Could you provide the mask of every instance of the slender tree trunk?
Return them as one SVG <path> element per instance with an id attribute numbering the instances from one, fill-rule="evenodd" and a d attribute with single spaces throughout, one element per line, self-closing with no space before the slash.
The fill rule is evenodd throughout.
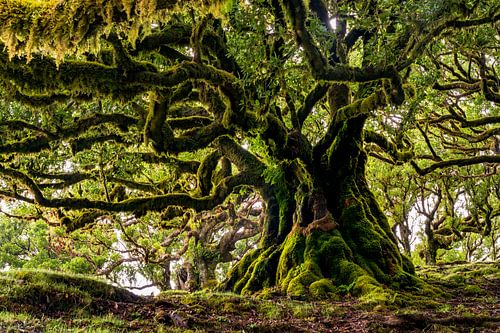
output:
<path id="1" fill-rule="evenodd" d="M 427 245 L 425 253 L 425 260 L 427 265 L 436 265 L 437 251 L 439 247 L 439 246 L 434 236 L 434 233 L 432 229 L 432 219 L 427 218 L 425 224 L 425 233 L 427 241 Z"/>
<path id="2" fill-rule="evenodd" d="M 160 286 L 161 288 L 161 290 L 171 290 L 171 271 L 170 266 L 171 260 L 165 260 L 163 264 L 162 263 L 163 273 L 163 279 Z"/>

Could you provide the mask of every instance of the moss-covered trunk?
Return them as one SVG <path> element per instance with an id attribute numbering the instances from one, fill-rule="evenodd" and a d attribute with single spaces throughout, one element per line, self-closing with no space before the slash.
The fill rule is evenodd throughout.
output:
<path id="1" fill-rule="evenodd" d="M 349 291 L 354 295 L 383 294 L 383 285 L 396 288 L 413 283 L 413 267 L 410 261 L 401 255 L 386 218 L 369 189 L 365 177 L 366 155 L 362 148 L 363 117 L 342 122 L 339 126 L 333 142 L 325 153 L 310 167 L 304 167 L 309 177 L 299 177 L 288 185 L 295 184 L 293 199 L 277 203 L 271 200 L 266 229 L 269 234 L 259 248 L 246 255 L 234 268 L 225 284 L 226 288 L 239 293 L 255 293 L 270 287 L 277 287 L 290 296 L 302 296 L 325 297 L 333 293 Z"/>
<path id="2" fill-rule="evenodd" d="M 399 252 L 396 240 L 365 179 L 366 155 L 363 149 L 363 132 L 366 116 L 347 118 L 343 108 L 350 105 L 350 90 L 346 84 L 336 84 L 331 86 L 327 94 L 330 111 L 330 125 L 325 135 L 311 150 L 310 156 L 298 155 L 294 162 L 283 163 L 286 167 L 284 180 L 280 190 L 269 189 L 263 196 L 267 203 L 267 221 L 261 246 L 247 255 L 234 268 L 225 284 L 226 288 L 239 293 L 255 293 L 269 287 L 276 287 L 290 296 L 304 296 L 325 297 L 333 293 L 350 291 L 352 295 L 383 294 L 383 285 L 397 288 L 415 282 L 413 264 Z"/>

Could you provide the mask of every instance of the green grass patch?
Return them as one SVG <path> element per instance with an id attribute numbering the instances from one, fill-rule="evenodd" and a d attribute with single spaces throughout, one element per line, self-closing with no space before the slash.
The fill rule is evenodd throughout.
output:
<path id="1" fill-rule="evenodd" d="M 112 286 L 104 281 L 96 278 L 83 275 L 65 273 L 42 270 L 14 270 L 0 273 L 0 300 L 7 310 L 9 304 L 21 304 L 28 305 L 48 311 L 64 311 L 77 308 L 80 309 L 85 309 L 91 305 L 94 299 L 102 299 L 114 301 L 138 301 L 138 297 L 126 290 Z"/>

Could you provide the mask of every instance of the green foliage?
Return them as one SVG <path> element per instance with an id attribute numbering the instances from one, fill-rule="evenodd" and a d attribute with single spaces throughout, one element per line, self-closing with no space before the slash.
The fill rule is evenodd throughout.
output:
<path id="1" fill-rule="evenodd" d="M 23 221 L 16 219 L 10 219 L 3 216 L 0 219 L 0 230 L 3 230 L 0 234 L 0 262 L 1 268 L 35 268 L 56 269 L 70 260 L 68 257 L 60 256 L 52 249 L 49 240 L 50 229 L 44 221 Z"/>

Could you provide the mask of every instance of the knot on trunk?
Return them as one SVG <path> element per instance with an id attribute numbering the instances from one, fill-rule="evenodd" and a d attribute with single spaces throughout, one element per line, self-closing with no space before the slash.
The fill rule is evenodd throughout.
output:
<path id="1" fill-rule="evenodd" d="M 311 234 L 313 230 L 318 230 L 318 229 L 324 232 L 328 232 L 337 228 L 338 226 L 331 213 L 327 211 L 327 214 L 321 218 L 313 221 L 304 228 L 301 228 L 301 231 L 304 236 L 307 236 Z"/>

